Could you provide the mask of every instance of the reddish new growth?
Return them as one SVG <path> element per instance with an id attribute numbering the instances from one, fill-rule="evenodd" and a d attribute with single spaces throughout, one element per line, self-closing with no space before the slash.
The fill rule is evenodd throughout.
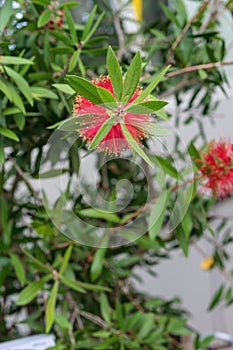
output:
<path id="1" fill-rule="evenodd" d="M 45 26 L 45 28 L 51 30 L 55 30 L 57 26 L 58 27 L 61 28 L 61 27 L 64 22 L 64 11 L 63 9 L 59 9 L 59 2 L 55 1 L 52 1 L 48 6 L 48 10 L 49 8 L 52 12 L 52 16 L 48 23 Z"/>
<path id="2" fill-rule="evenodd" d="M 233 194 L 233 146 L 230 142 L 222 141 L 218 142 L 214 141 L 209 143 L 206 151 L 201 153 L 201 159 L 196 161 L 200 164 L 200 171 L 202 175 L 202 179 L 204 180 L 204 187 L 211 190 L 218 198 L 222 198 Z"/>
<path id="3" fill-rule="evenodd" d="M 150 115 L 146 114 L 133 114 L 128 112 L 124 112 L 123 106 L 120 103 L 117 108 L 113 112 L 116 118 L 116 122 L 98 146 L 98 151 L 105 151 L 109 153 L 119 154 L 125 149 L 130 147 L 125 137 L 119 121 L 123 120 L 128 130 L 136 142 L 140 143 L 140 140 L 147 137 L 146 127 L 148 122 L 150 121 Z M 74 116 L 78 117 L 80 126 L 81 126 L 78 130 L 81 137 L 91 143 L 97 133 L 105 121 L 111 117 L 108 110 L 104 107 L 93 103 L 82 96 L 77 95 L 74 105 Z M 109 76 L 104 76 L 91 82 L 98 87 L 103 87 L 114 95 L 111 81 Z M 133 102 L 141 93 L 141 90 L 138 86 L 127 105 Z M 88 113 L 90 115 L 84 115 Z"/>

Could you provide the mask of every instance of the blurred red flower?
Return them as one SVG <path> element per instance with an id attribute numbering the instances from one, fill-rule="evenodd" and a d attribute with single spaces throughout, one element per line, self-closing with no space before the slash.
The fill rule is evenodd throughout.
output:
<path id="1" fill-rule="evenodd" d="M 222 198 L 227 196 L 233 194 L 233 146 L 230 142 L 224 141 L 220 141 L 218 142 L 214 141 L 208 144 L 206 151 L 201 152 L 201 159 L 196 161 L 200 164 L 200 171 L 202 175 L 201 177 L 204 181 L 204 188 L 210 189 L 218 198 Z"/>
<path id="2" fill-rule="evenodd" d="M 125 149 L 130 147 L 128 142 L 125 137 L 120 124 L 120 118 L 124 117 L 124 122 L 128 130 L 136 142 L 140 143 L 140 140 L 145 138 L 148 135 L 146 131 L 147 123 L 152 121 L 151 120 L 150 114 L 135 114 L 127 112 L 124 112 L 123 107 L 119 105 L 115 112 L 118 120 L 113 126 L 98 146 L 98 151 L 105 151 L 109 153 L 119 154 Z M 78 130 L 81 137 L 91 143 L 97 133 L 105 121 L 110 118 L 109 111 L 103 106 L 94 104 L 84 97 L 80 95 L 77 95 L 75 101 L 73 115 L 79 118 L 79 122 L 81 126 Z M 107 90 L 114 95 L 112 84 L 109 76 L 104 76 L 97 79 L 92 80 L 92 83 Z M 127 105 L 133 102 L 141 93 L 141 89 L 137 87 L 132 97 L 127 104 Z M 89 115 L 84 116 L 89 112 Z"/>

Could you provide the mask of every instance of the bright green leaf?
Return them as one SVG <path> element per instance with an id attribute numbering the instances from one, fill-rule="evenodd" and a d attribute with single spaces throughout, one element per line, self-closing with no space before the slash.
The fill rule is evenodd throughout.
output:
<path id="1" fill-rule="evenodd" d="M 40 28 L 46 25 L 49 21 L 53 13 L 51 9 L 46 9 L 48 10 L 43 11 L 40 16 L 37 23 L 37 26 Z"/>
<path id="2" fill-rule="evenodd" d="M 122 98 L 124 102 L 125 103 L 129 101 L 133 95 L 138 85 L 140 79 L 141 73 L 141 57 L 140 52 L 137 52 L 132 61 L 129 67 L 125 77 L 124 82 L 123 94 Z"/>
<path id="3" fill-rule="evenodd" d="M 55 317 L 55 311 L 57 296 L 58 291 L 59 283 L 60 282 L 56 281 L 55 282 L 52 289 L 47 301 L 46 312 L 46 333 L 49 333 L 53 325 Z"/>
<path id="4" fill-rule="evenodd" d="M 164 191 L 159 197 L 156 201 L 152 208 L 149 219 L 149 236 L 152 241 L 154 241 L 158 234 L 162 226 L 164 219 L 166 211 L 169 195 L 168 191 Z"/>
<path id="5" fill-rule="evenodd" d="M 114 52 L 111 47 L 108 48 L 107 57 L 107 63 L 108 71 L 112 85 L 114 92 L 118 101 L 120 101 L 122 96 L 123 90 L 123 80 L 121 72 L 121 69 L 117 58 Z"/>
<path id="6" fill-rule="evenodd" d="M 1 134 L 6 137 L 13 140 L 18 142 L 19 140 L 18 136 L 11 130 L 4 127 L 0 126 L 0 134 Z"/>

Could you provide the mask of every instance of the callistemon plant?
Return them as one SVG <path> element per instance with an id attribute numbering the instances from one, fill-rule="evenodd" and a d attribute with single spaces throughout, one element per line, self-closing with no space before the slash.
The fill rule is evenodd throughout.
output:
<path id="1" fill-rule="evenodd" d="M 204 188 L 211 190 L 211 192 L 219 198 L 222 198 L 233 194 L 233 145 L 230 141 L 220 140 L 219 142 L 215 141 L 210 142 L 207 146 L 205 151 L 200 152 L 200 159 L 195 160 L 198 165 L 202 180 L 204 184 Z"/>
<path id="2" fill-rule="evenodd" d="M 78 93 L 75 98 L 73 114 L 77 119 L 77 131 L 83 139 L 87 141 L 90 145 L 90 149 L 96 148 L 100 151 L 104 151 L 111 154 L 120 154 L 125 148 L 131 148 L 143 157 L 151 166 L 153 165 L 149 158 L 143 150 L 141 140 L 151 135 L 156 135 L 167 134 L 167 131 L 157 125 L 153 119 L 153 113 L 162 109 L 167 103 L 167 102 L 156 99 L 150 95 L 160 81 L 166 73 L 169 67 L 163 70 L 151 83 L 144 91 L 138 86 L 141 74 L 141 56 L 139 52 L 135 55 L 125 76 L 123 78 L 119 63 L 111 47 L 109 47 L 107 57 L 108 76 L 101 77 L 90 82 L 85 79 L 72 75 L 67 76 L 68 81 L 72 88 Z"/>

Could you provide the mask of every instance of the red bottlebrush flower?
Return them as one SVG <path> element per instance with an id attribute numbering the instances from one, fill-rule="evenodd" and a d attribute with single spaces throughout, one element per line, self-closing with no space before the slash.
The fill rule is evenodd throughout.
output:
<path id="1" fill-rule="evenodd" d="M 196 162 L 200 164 L 201 177 L 204 181 L 204 188 L 210 189 L 218 198 L 223 198 L 229 195 L 233 194 L 233 146 L 230 142 L 222 141 L 218 142 L 214 141 L 209 143 L 206 151 L 201 153 L 201 159 Z"/>
<path id="2" fill-rule="evenodd" d="M 119 107 L 114 111 L 119 121 L 115 123 L 107 134 L 98 146 L 98 151 L 105 151 L 108 153 L 119 154 L 125 149 L 130 148 L 129 144 L 125 137 L 120 124 L 120 119 L 123 115 L 125 125 L 136 142 L 140 143 L 140 140 L 146 138 L 148 134 L 146 130 L 147 123 L 152 121 L 149 114 L 135 114 L 127 112 L 124 112 L 123 107 L 119 105 Z M 80 95 L 77 94 L 74 105 L 74 116 L 79 117 L 79 123 L 81 126 L 78 131 L 81 137 L 91 143 L 97 133 L 103 124 L 110 118 L 109 112 L 104 106 L 97 105 Z M 104 88 L 114 95 L 112 84 L 109 76 L 104 76 L 100 78 L 92 80 L 92 83 L 97 86 Z M 132 97 L 127 105 L 133 102 L 141 93 L 141 89 L 137 87 Z"/>

